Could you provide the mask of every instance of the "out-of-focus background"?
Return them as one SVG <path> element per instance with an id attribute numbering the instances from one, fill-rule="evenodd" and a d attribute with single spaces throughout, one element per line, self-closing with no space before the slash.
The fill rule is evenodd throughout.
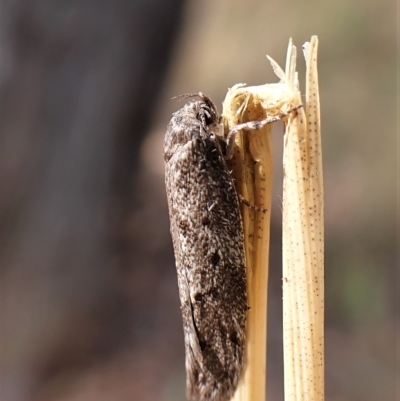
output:
<path id="1" fill-rule="evenodd" d="M 320 38 L 319 62 L 325 178 L 326 250 L 326 399 L 330 401 L 388 401 L 400 398 L 399 326 L 399 263 L 396 206 L 396 169 L 399 102 L 396 57 L 399 53 L 399 2 L 386 0 L 344 1 L 179 0 L 33 1 L 17 1 L 0 3 L 0 252 L 1 312 L 0 401 L 183 401 L 185 381 L 183 336 L 163 177 L 162 137 L 172 112 L 183 105 L 170 97 L 183 93 L 204 91 L 220 106 L 228 88 L 241 81 L 252 85 L 277 81 L 264 55 L 268 54 L 283 66 L 290 36 L 298 48 L 314 34 Z M 269 300 L 268 372 L 268 401 L 283 401 L 281 281 L 281 241 L 282 135 L 278 128 L 274 134 L 276 175 L 273 199 Z M 298 65 L 300 80 L 304 83 L 304 62 L 299 50 Z"/>

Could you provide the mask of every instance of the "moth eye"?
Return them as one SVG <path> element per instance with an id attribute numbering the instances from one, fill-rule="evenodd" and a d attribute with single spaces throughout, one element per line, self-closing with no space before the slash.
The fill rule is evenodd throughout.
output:
<path id="1" fill-rule="evenodd" d="M 200 293 L 196 293 L 198 294 L 195 294 L 194 298 L 196 302 L 201 302 L 202 298 L 202 294 Z"/>

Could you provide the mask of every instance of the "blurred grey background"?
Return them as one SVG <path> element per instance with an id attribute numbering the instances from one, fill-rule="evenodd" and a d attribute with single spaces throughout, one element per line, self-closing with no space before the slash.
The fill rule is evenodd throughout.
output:
<path id="1" fill-rule="evenodd" d="M 398 195 L 399 77 L 399 4 L 388 0 L 343 1 L 179 0 L 31 1 L 0 2 L 0 253 L 1 310 L 0 401 L 183 401 L 185 380 L 183 336 L 164 185 L 162 147 L 163 135 L 172 112 L 182 105 L 170 97 L 187 92 L 205 91 L 220 106 L 228 88 L 241 81 L 251 85 L 277 81 L 264 55 L 269 54 L 283 67 L 289 36 L 299 48 L 315 33 L 319 38 L 319 64 L 325 180 L 326 249 L 326 399 L 330 401 L 388 401 L 400 398 L 399 281 Z M 281 281 L 281 243 L 282 135 L 278 128 L 274 134 L 275 168 L 270 265 L 268 355 L 268 401 L 283 401 Z M 304 63 L 299 53 L 298 66 L 300 80 L 304 86 Z"/>

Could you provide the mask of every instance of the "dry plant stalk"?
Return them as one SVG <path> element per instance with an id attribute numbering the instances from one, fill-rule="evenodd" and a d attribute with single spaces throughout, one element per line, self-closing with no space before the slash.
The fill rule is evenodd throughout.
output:
<path id="1" fill-rule="evenodd" d="M 266 125 L 261 130 L 237 134 L 233 158 L 228 163 L 233 175 L 238 193 L 253 205 L 261 208 L 268 209 L 266 213 L 247 206 L 242 203 L 241 208 L 245 238 L 247 289 L 248 304 L 250 308 L 247 316 L 245 362 L 245 368 L 242 379 L 233 399 L 261 401 L 265 400 L 265 376 L 266 330 L 267 286 L 269 246 L 269 236 L 272 182 L 272 152 L 270 135 L 271 125 Z M 255 96 L 246 92 L 242 93 L 234 88 L 228 95 L 232 93 L 232 98 L 224 102 L 223 115 L 228 128 L 244 122 L 265 119 L 265 111 Z M 229 104 L 229 111 L 225 108 Z"/>
<path id="2" fill-rule="evenodd" d="M 283 305 L 285 401 L 324 401 L 324 226 L 322 156 L 321 143 L 319 94 L 318 90 L 317 53 L 318 39 L 314 36 L 309 44 L 304 45 L 307 69 L 306 78 L 306 104 L 297 117 L 289 121 L 286 127 L 284 149 L 283 226 Z M 286 74 L 292 79 L 290 72 L 296 69 L 289 61 Z M 287 59 L 293 60 L 292 56 Z"/>
<path id="3" fill-rule="evenodd" d="M 254 206 L 267 209 L 266 214 L 241 204 L 245 237 L 247 288 L 248 303 L 249 307 L 246 331 L 247 338 L 245 354 L 245 366 L 243 376 L 234 397 L 236 401 L 265 401 L 266 363 L 266 337 L 268 265 L 270 234 L 270 219 L 272 188 L 272 172 L 271 125 L 267 124 L 261 130 L 241 132 L 236 138 L 236 144 L 233 157 L 229 164 L 236 182 L 236 187 L 239 194 Z M 293 91 L 285 81 L 277 84 L 269 84 L 253 87 L 245 87 L 241 84 L 235 85 L 228 93 L 225 99 L 223 109 L 223 115 L 226 133 L 233 126 L 251 121 L 257 121 L 285 112 L 301 103 L 293 95 Z M 271 60 L 275 70 L 279 67 Z M 283 70 L 280 75 L 284 78 Z"/>
<path id="4" fill-rule="evenodd" d="M 267 124 L 261 130 L 241 132 L 237 135 L 233 157 L 229 164 L 236 182 L 237 191 L 245 199 L 255 206 L 267 209 L 266 214 L 241 204 L 245 239 L 248 301 L 249 309 L 246 331 L 247 337 L 244 372 L 233 400 L 238 401 L 265 401 L 267 291 L 270 217 L 272 189 L 272 156 L 270 135 L 271 125 Z M 301 104 L 301 100 L 296 70 L 296 50 L 290 40 L 285 73 L 276 62 L 269 58 L 276 74 L 280 79 L 280 83 L 248 87 L 238 84 L 228 91 L 223 107 L 224 133 L 236 125 L 252 121 L 261 120 L 284 113 Z M 318 111 L 318 118 L 311 118 L 307 124 L 304 109 L 300 109 L 290 117 L 286 127 L 285 152 L 285 200 L 288 195 L 288 179 L 293 180 L 288 169 L 290 163 L 297 163 L 301 156 L 289 155 L 288 145 L 297 129 L 302 130 L 305 123 L 307 127 L 319 126 L 319 117 L 318 92 L 314 90 L 317 83 L 316 72 L 316 50 L 317 38 L 313 36 L 310 48 L 310 56 L 315 63 L 308 62 L 307 81 L 314 81 L 314 87 L 307 86 L 307 111 L 312 108 Z M 305 366 L 293 366 L 293 362 L 305 360 L 292 355 L 290 351 L 302 352 L 291 336 L 285 335 L 285 391 L 287 396 L 291 393 L 287 382 L 295 383 L 288 372 L 304 372 Z M 285 264 L 284 281 L 285 298 L 284 306 L 288 305 L 288 297 L 296 302 L 296 298 L 287 293 L 287 289 L 299 289 L 292 284 L 287 286 L 292 274 L 287 272 L 288 268 L 293 269 L 292 259 L 284 255 Z M 284 217 L 284 234 L 293 230 L 290 220 Z M 288 329 L 286 316 L 290 312 L 285 312 L 285 333 L 295 333 L 295 329 Z M 323 383 L 323 377 L 320 371 L 313 382 Z M 321 334 L 322 321 L 310 328 L 319 327 L 313 331 Z M 289 210 L 296 214 L 292 206 L 288 208 L 284 199 L 284 213 Z M 317 347 L 323 347 L 323 341 L 319 335 Z M 286 349 L 288 338 L 293 346 Z M 322 299 L 324 291 L 320 289 L 318 294 Z M 322 185 L 322 173 L 318 173 L 321 185 Z M 298 157 L 288 162 L 287 157 Z M 323 367 L 323 360 L 319 359 L 319 365 Z M 309 334 L 312 343 L 316 338 Z M 310 74 L 311 63 L 315 68 Z M 297 308 L 290 303 L 290 308 Z M 315 373 L 311 373 L 306 376 L 310 377 Z M 310 93 L 315 94 L 312 99 Z"/>

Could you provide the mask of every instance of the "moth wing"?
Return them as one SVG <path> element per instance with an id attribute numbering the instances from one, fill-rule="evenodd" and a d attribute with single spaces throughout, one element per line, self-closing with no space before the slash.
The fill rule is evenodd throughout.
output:
<path id="1" fill-rule="evenodd" d="M 178 279 L 185 340 L 187 380 L 187 397 L 193 400 L 227 401 L 233 394 L 240 376 L 243 362 L 245 319 L 247 308 L 243 232 L 237 196 L 233 181 L 219 147 L 199 126 L 198 122 L 190 128 L 185 127 L 176 114 L 177 121 L 180 125 L 169 132 L 164 152 L 166 156 L 166 185 Z"/>

